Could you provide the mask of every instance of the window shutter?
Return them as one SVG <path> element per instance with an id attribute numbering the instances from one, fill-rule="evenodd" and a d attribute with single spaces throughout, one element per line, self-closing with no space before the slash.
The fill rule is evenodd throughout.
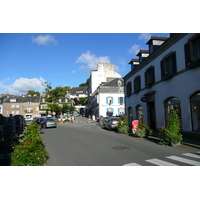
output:
<path id="1" fill-rule="evenodd" d="M 177 71 L 176 56 L 176 52 L 174 51 L 171 56 L 172 60 L 172 74 L 175 74 Z"/>
<path id="2" fill-rule="evenodd" d="M 164 76 L 164 60 L 161 60 L 160 64 L 161 66 L 161 77 Z"/>
<path id="3" fill-rule="evenodd" d="M 118 97 L 118 104 L 120 104 L 120 97 Z"/>
<path id="4" fill-rule="evenodd" d="M 108 97 L 106 97 L 106 104 L 108 104 Z"/>
<path id="5" fill-rule="evenodd" d="M 114 104 L 114 98 L 112 96 L 112 104 Z"/>
<path id="6" fill-rule="evenodd" d="M 184 45 L 185 59 L 185 63 L 186 69 L 191 62 L 190 55 L 190 43 L 189 42 Z"/>
<path id="7" fill-rule="evenodd" d="M 118 108 L 118 115 L 120 115 L 120 108 Z"/>

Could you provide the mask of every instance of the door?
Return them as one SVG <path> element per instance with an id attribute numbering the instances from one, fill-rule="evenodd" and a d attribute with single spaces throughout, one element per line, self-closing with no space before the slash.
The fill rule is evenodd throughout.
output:
<path id="1" fill-rule="evenodd" d="M 148 124 L 151 129 L 156 129 L 156 121 L 155 106 L 155 101 L 150 101 L 152 102 L 148 102 Z"/>

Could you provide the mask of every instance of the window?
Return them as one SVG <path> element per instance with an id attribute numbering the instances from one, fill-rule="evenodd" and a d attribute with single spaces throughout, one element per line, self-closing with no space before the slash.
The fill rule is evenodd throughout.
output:
<path id="1" fill-rule="evenodd" d="M 113 114 L 113 109 L 112 108 L 108 108 L 106 114 L 108 116 L 112 116 Z"/>
<path id="2" fill-rule="evenodd" d="M 139 106 L 136 106 L 136 119 L 138 120 L 142 120 L 143 118 L 143 107 L 141 105 L 137 105 Z"/>
<path id="3" fill-rule="evenodd" d="M 122 105 L 124 102 L 124 97 L 118 97 L 118 103 Z"/>
<path id="4" fill-rule="evenodd" d="M 135 77 L 134 82 L 134 93 L 138 93 L 141 89 L 141 80 L 140 76 L 136 76 L 138 77 Z"/>
<path id="5" fill-rule="evenodd" d="M 185 62 L 186 68 L 194 68 L 200 66 L 200 34 L 196 34 L 194 38 L 192 38 L 189 42 L 184 45 L 185 57 Z"/>
<path id="6" fill-rule="evenodd" d="M 174 97 L 167 99 L 164 104 L 165 108 L 165 122 L 167 126 L 169 119 L 169 114 L 171 110 L 176 110 L 179 120 L 180 125 L 181 127 L 181 107 L 180 100 L 178 98 Z"/>
<path id="7" fill-rule="evenodd" d="M 132 87 L 131 82 L 128 82 L 127 87 L 127 96 L 131 96 L 132 92 Z"/>
<path id="8" fill-rule="evenodd" d="M 106 104 L 110 104 L 109 105 L 113 104 L 113 97 L 106 97 Z"/>
<path id="9" fill-rule="evenodd" d="M 120 115 L 124 114 L 124 108 L 118 108 L 118 115 Z"/>
<path id="10" fill-rule="evenodd" d="M 133 119 L 133 111 L 132 107 L 129 107 L 128 110 L 128 125 L 131 126 Z"/>
<path id="11" fill-rule="evenodd" d="M 161 61 L 161 74 L 162 80 L 166 80 L 172 77 L 172 75 L 176 73 L 177 72 L 176 61 L 176 52 L 171 52 L 173 53 L 169 53 L 171 54 L 166 56 L 168 57 L 166 57 L 162 60 Z"/>
<path id="12" fill-rule="evenodd" d="M 198 92 L 191 97 L 191 107 L 192 119 L 192 123 L 193 131 L 200 131 L 200 91 Z"/>
<path id="13" fill-rule="evenodd" d="M 19 108 L 19 105 L 16 105 L 16 108 Z"/>
<path id="14" fill-rule="evenodd" d="M 11 108 L 15 108 L 15 107 L 14 103 L 11 107 Z"/>
<path id="15" fill-rule="evenodd" d="M 155 81 L 154 66 L 152 66 L 148 68 L 145 72 L 145 85 L 146 87 L 150 87 Z"/>

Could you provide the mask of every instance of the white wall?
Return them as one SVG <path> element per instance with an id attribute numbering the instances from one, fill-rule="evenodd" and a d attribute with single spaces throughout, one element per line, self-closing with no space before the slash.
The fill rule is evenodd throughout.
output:
<path id="1" fill-rule="evenodd" d="M 124 94 L 111 94 L 105 93 L 107 94 L 100 94 L 99 101 L 99 115 L 103 115 L 101 116 L 106 117 L 106 109 L 108 108 L 112 108 L 114 109 L 113 116 L 119 115 L 118 114 L 118 108 L 124 108 L 124 104 L 122 105 L 121 106 L 118 102 L 118 97 L 124 97 Z M 113 103 L 112 105 L 108 105 L 106 102 L 106 97 L 113 97 Z"/>

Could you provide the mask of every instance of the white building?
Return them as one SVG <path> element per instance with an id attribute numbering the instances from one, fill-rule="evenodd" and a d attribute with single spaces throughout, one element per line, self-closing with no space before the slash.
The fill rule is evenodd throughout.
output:
<path id="1" fill-rule="evenodd" d="M 125 85 L 125 101 L 126 107 L 125 112 L 128 117 L 129 125 L 133 119 L 139 119 L 141 116 L 149 126 L 154 129 L 158 129 L 167 125 L 169 109 L 176 109 L 180 120 L 182 131 L 190 134 L 195 133 L 200 133 L 200 34 L 191 33 L 189 34 L 171 34 L 169 38 L 153 37 L 146 43 L 149 45 L 149 56 L 142 59 L 142 55 L 138 55 L 141 62 L 137 65 L 134 66 L 133 62 L 130 62 L 132 70 L 124 77 Z"/>
<path id="2" fill-rule="evenodd" d="M 116 78 L 109 82 L 100 84 L 92 95 L 91 104 L 92 113 L 97 116 L 99 115 L 104 117 L 109 116 L 117 116 L 121 115 L 125 113 L 124 96 L 124 82 L 122 78 Z"/>
<path id="3" fill-rule="evenodd" d="M 121 94 L 124 98 L 124 94 L 117 89 L 117 91 L 108 89 L 105 92 L 106 88 L 111 88 L 111 87 L 115 88 L 117 87 L 118 89 L 118 85 L 116 85 L 116 81 L 115 80 L 115 85 L 111 86 L 107 84 L 108 82 L 113 83 L 112 81 L 117 78 L 122 79 L 121 75 L 116 72 L 115 72 L 113 64 L 103 63 L 99 63 L 97 66 L 97 70 L 92 70 L 90 76 L 90 82 L 88 88 L 88 107 L 87 114 L 91 114 L 107 116 L 109 112 L 109 116 L 112 112 L 114 116 L 115 115 L 118 115 L 120 112 L 116 106 L 117 104 L 114 107 L 114 103 L 113 105 L 108 107 L 108 105 L 106 102 L 106 97 L 112 97 L 114 102 L 115 102 L 114 96 L 115 98 L 119 98 Z M 121 81 L 123 85 L 123 80 L 121 80 Z"/>

